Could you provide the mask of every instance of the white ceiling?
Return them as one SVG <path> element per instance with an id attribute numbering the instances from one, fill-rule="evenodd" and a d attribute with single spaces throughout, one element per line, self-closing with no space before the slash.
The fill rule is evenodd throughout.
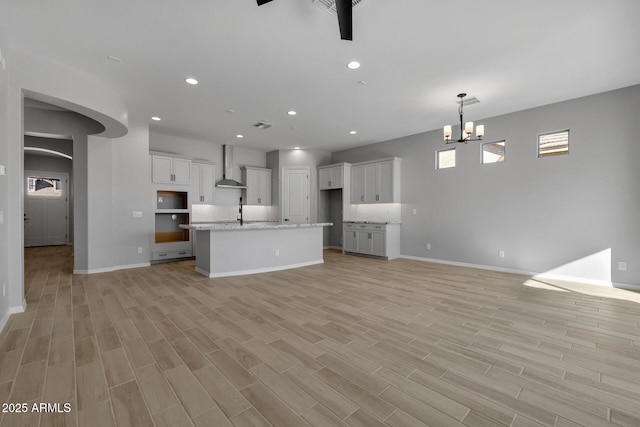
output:
<path id="1" fill-rule="evenodd" d="M 149 121 L 151 131 L 267 150 L 297 146 L 334 150 L 381 141 L 440 128 L 457 121 L 456 94 L 464 91 L 482 101 L 465 109 L 465 119 L 474 120 L 640 83 L 640 0 L 544 0 L 523 2 L 511 0 L 365 0 L 353 9 L 354 42 L 339 39 L 337 19 L 306 0 L 275 0 L 259 8 L 254 0 L 120 0 L 98 1 L 76 0 L 0 0 L 0 32 L 11 46 L 66 63 L 110 82 L 127 99 L 132 119 Z M 266 118 L 274 125 L 265 131 L 251 125 Z M 349 60 L 358 59 L 363 66 L 354 72 L 345 67 Z M 197 78 L 201 84 L 192 87 L 183 82 L 188 75 Z M 161 116 L 162 122 L 150 122 L 151 115 Z M 286 115 L 291 108 L 299 113 L 294 117 Z"/>

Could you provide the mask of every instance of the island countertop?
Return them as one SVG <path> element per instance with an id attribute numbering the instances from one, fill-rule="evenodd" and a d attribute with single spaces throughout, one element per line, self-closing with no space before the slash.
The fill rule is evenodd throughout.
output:
<path id="1" fill-rule="evenodd" d="M 294 228 L 301 228 L 318 227 L 331 226 L 334 224 L 329 222 L 323 223 L 308 223 L 298 224 L 274 222 L 246 222 L 242 225 L 238 222 L 212 222 L 210 223 L 200 223 L 184 224 L 180 225 L 180 228 L 193 230 L 196 231 L 203 231 L 207 230 L 214 231 L 223 231 L 256 230 Z"/>

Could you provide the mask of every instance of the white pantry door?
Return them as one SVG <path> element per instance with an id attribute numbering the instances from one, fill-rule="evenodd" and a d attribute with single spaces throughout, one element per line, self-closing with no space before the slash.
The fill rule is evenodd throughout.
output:
<path id="1" fill-rule="evenodd" d="M 285 167 L 282 171 L 283 184 L 282 187 L 282 205 L 283 209 L 282 214 L 282 218 L 285 223 L 301 224 L 305 223 L 309 223 L 309 192 L 310 188 L 309 179 L 309 168 L 303 168 Z"/>
<path id="2" fill-rule="evenodd" d="M 68 181 L 68 175 L 48 172 L 25 171 L 24 221 L 24 241 L 25 247 L 38 246 L 63 245 L 68 243 L 68 199 L 67 195 Z"/>

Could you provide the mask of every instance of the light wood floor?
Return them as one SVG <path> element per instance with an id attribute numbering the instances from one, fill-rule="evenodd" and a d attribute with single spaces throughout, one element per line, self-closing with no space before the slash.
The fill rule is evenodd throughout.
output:
<path id="1" fill-rule="evenodd" d="M 71 403 L 70 413 L 3 413 L 0 425 L 19 426 L 296 426 L 563 426 L 640 425 L 640 298 L 632 292 L 566 284 L 548 284 L 513 275 L 407 260 L 381 261 L 326 252 L 324 265 L 281 272 L 224 279 L 207 279 L 193 272 L 193 261 L 86 276 L 70 275 L 72 261 L 68 247 L 28 249 L 26 253 L 27 312 L 12 316 L 0 337 L 0 401 L 15 403 Z"/>

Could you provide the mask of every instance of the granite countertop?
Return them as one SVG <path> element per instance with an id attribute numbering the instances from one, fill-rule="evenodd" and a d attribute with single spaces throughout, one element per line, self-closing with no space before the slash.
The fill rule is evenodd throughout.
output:
<path id="1" fill-rule="evenodd" d="M 320 227 L 333 225 L 334 224 L 329 222 L 323 223 L 299 224 L 295 224 L 275 222 L 246 222 L 242 225 L 238 222 L 212 222 L 208 223 L 195 223 L 187 225 L 180 225 L 180 228 L 195 230 L 210 230 L 214 231 L 237 230 L 251 230 L 270 229 L 293 228 L 297 228 Z"/>

